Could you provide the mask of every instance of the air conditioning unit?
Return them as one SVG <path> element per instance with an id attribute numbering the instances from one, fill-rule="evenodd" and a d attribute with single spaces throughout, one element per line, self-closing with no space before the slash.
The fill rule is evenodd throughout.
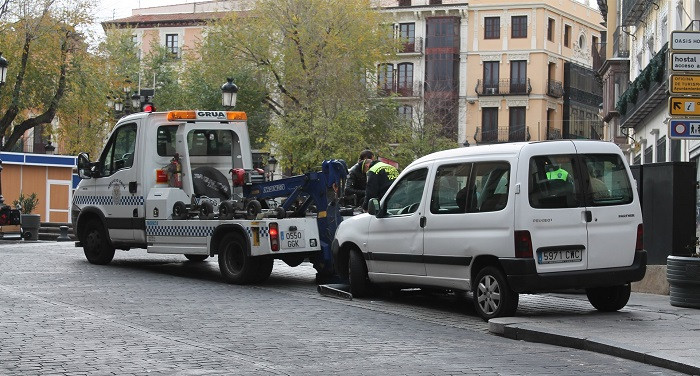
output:
<path id="1" fill-rule="evenodd" d="M 497 88 L 496 88 L 490 87 L 492 88 L 486 88 L 485 91 L 486 94 L 493 95 L 497 94 Z"/>

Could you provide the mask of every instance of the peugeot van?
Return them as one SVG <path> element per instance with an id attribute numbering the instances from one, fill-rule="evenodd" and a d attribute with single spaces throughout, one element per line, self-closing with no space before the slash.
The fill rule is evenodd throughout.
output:
<path id="1" fill-rule="evenodd" d="M 613 143 L 587 140 L 562 140 L 467 147 L 437 152 L 418 159 L 405 168 L 381 200 L 371 200 L 367 213 L 349 218 L 340 224 L 332 246 L 336 271 L 349 280 L 353 297 L 368 296 L 376 285 L 438 288 L 472 293 L 475 310 L 484 319 L 514 315 L 521 293 L 549 292 L 564 289 L 584 289 L 591 304 L 599 311 L 617 311 L 627 304 L 630 294 L 630 282 L 642 280 L 646 269 L 646 254 L 642 246 L 642 217 L 636 186 L 620 148 Z"/>

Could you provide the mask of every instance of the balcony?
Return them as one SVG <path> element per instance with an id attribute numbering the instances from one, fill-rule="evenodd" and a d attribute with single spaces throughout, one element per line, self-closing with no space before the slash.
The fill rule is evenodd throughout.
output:
<path id="1" fill-rule="evenodd" d="M 421 37 L 414 38 L 414 41 L 408 41 L 403 43 L 401 50 L 397 53 L 401 54 L 422 53 L 423 49 L 423 39 L 422 37 Z"/>
<path id="2" fill-rule="evenodd" d="M 645 119 L 658 105 L 668 100 L 668 71 L 666 61 L 668 46 L 667 42 L 657 54 L 653 57 L 649 63 L 629 86 L 625 92 L 621 95 L 616 105 L 616 108 L 621 117 L 621 121 L 620 126 L 624 128 L 633 128 Z"/>
<path id="3" fill-rule="evenodd" d="M 625 0 L 622 5 L 622 26 L 636 26 L 637 24 L 648 9 L 652 8 L 659 9 L 659 6 L 655 4 L 652 0 Z"/>
<path id="4" fill-rule="evenodd" d="M 612 58 L 629 58 L 629 34 L 625 27 L 620 26 L 616 28 L 613 34 L 613 54 Z"/>
<path id="5" fill-rule="evenodd" d="M 520 80 L 502 79 L 495 83 L 484 83 L 483 80 L 478 80 L 475 90 L 477 94 L 486 96 L 491 95 L 529 95 L 532 90 L 529 77 L 526 81 Z"/>
<path id="6" fill-rule="evenodd" d="M 563 86 L 562 82 L 556 80 L 552 80 L 550 79 L 548 80 L 547 81 L 547 95 L 554 98 L 562 98 L 564 90 L 563 91 Z"/>
<path id="7" fill-rule="evenodd" d="M 561 129 L 550 129 L 549 131 L 548 129 L 547 139 L 550 140 L 557 140 L 562 139 L 562 133 Z"/>
<path id="8" fill-rule="evenodd" d="M 529 141 L 530 139 L 529 127 L 523 126 L 514 128 L 508 127 L 499 127 L 496 129 L 492 129 L 486 130 L 481 127 L 477 127 L 474 137 L 478 144 L 488 144 L 501 143 L 514 142 Z"/>
<path id="9" fill-rule="evenodd" d="M 420 82 L 414 81 L 413 83 L 405 84 L 400 84 L 394 83 L 391 85 L 383 85 L 378 88 L 378 95 L 384 97 L 392 96 L 393 95 L 399 97 L 417 97 L 420 92 L 418 89 L 414 89 L 420 87 Z"/>

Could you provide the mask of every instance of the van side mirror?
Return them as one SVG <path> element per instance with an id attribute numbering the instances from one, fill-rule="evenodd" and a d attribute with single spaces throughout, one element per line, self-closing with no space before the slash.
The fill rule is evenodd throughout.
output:
<path id="1" fill-rule="evenodd" d="M 370 215 L 374 215 L 376 216 L 380 211 L 380 204 L 378 199 L 374 198 L 368 202 L 368 212 Z"/>
<path id="2" fill-rule="evenodd" d="M 77 166 L 78 174 L 81 179 L 90 179 L 92 176 L 92 164 L 89 159 L 89 154 L 83 152 L 78 155 L 77 160 Z"/>

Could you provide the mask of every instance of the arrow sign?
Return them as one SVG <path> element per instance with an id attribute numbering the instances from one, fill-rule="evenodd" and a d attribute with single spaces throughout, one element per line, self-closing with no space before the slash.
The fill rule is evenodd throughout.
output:
<path id="1" fill-rule="evenodd" d="M 672 115 L 691 116 L 700 115 L 700 98 L 686 97 L 669 97 L 669 114 Z"/>

